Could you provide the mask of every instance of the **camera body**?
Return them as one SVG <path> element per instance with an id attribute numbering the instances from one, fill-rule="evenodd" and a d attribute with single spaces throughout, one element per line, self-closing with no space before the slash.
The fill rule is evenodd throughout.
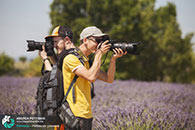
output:
<path id="1" fill-rule="evenodd" d="M 46 52 L 48 56 L 52 56 L 54 53 L 54 46 L 52 38 L 46 38 L 46 42 L 39 42 L 32 40 L 27 40 L 28 45 L 26 46 L 28 46 L 28 50 L 26 51 L 33 51 L 38 50 L 42 51 L 42 45 L 44 45 L 45 49 Z"/>
<path id="2" fill-rule="evenodd" d="M 100 44 L 101 44 L 107 40 L 109 40 L 108 44 L 111 44 L 110 49 L 110 51 L 113 51 L 113 49 L 118 48 L 122 49 L 124 53 L 126 50 L 128 54 L 136 54 L 134 55 L 139 54 L 137 51 L 137 46 L 142 43 L 136 42 L 129 42 L 129 43 L 117 41 L 118 40 L 111 40 L 107 34 L 106 36 L 103 36 L 100 40 L 99 38 L 97 42 Z"/>

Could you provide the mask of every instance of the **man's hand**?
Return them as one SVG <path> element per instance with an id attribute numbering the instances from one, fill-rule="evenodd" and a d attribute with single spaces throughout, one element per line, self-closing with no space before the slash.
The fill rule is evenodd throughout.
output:
<path id="1" fill-rule="evenodd" d="M 117 48 L 113 49 L 113 51 L 114 53 L 112 57 L 115 59 L 120 58 L 118 57 L 122 57 L 122 56 L 127 54 L 127 51 L 123 52 L 124 51 L 120 48 Z"/>
<path id="2" fill-rule="evenodd" d="M 108 40 L 103 43 L 98 45 L 97 48 L 99 48 L 97 51 L 99 51 L 103 54 L 106 54 L 110 49 L 111 44 L 107 44 L 109 41 Z M 102 47 L 100 47 L 100 46 L 101 46 Z"/>
<path id="3" fill-rule="evenodd" d="M 47 58 L 47 54 L 45 50 L 45 46 L 43 44 L 42 46 L 42 51 L 39 51 L 39 56 L 43 59 Z"/>
<path id="4" fill-rule="evenodd" d="M 45 52 L 45 47 L 46 46 L 42 45 L 42 51 L 39 51 L 39 55 L 42 59 L 45 65 L 45 70 L 47 70 L 51 71 L 52 69 L 51 65 L 49 60 L 43 60 L 48 58 L 47 55 L 46 50 Z"/>

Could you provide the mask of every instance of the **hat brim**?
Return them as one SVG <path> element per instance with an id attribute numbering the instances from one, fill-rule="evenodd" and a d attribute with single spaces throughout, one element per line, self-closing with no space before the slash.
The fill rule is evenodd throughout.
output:
<path id="1" fill-rule="evenodd" d="M 92 35 L 92 36 L 97 37 L 107 36 L 108 34 L 103 33 L 101 34 Z"/>
<path id="2" fill-rule="evenodd" d="M 60 35 L 57 34 L 53 34 L 55 35 L 49 35 L 45 37 L 45 39 L 51 37 L 56 37 Z"/>
<path id="3" fill-rule="evenodd" d="M 86 36 L 86 38 L 92 36 L 97 37 L 108 36 L 108 34 L 102 33 L 103 34 L 99 34 Z M 80 38 L 80 40 L 83 40 L 85 38 Z"/>

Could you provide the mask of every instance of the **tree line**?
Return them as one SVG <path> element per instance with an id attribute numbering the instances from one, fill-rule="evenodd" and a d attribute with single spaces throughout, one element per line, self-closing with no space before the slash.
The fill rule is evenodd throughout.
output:
<path id="1" fill-rule="evenodd" d="M 108 34 L 113 39 L 126 42 L 143 42 L 139 49 L 140 53 L 139 55 L 127 55 L 118 59 L 117 64 L 116 79 L 131 79 L 149 81 L 164 81 L 169 82 L 190 83 L 194 83 L 195 75 L 195 60 L 192 41 L 193 33 L 189 33 L 184 37 L 182 37 L 182 31 L 176 18 L 177 16 L 176 7 L 173 3 L 169 3 L 165 6 L 155 9 L 155 0 L 97 0 L 56 0 L 51 3 L 50 7 L 51 31 L 55 26 L 60 25 L 69 26 L 73 30 L 74 36 L 74 43 L 79 46 L 79 35 L 83 28 L 93 25 L 97 26 L 104 32 Z M 108 68 L 111 53 L 109 53 L 104 65 L 102 67 L 103 71 Z"/>
<path id="2" fill-rule="evenodd" d="M 190 83 L 194 82 L 195 66 L 194 54 L 191 40 L 193 36 L 193 33 L 189 33 L 182 39 L 182 32 L 176 18 L 177 14 L 176 7 L 173 3 L 169 3 L 165 6 L 155 9 L 155 0 L 121 0 L 123 1 L 115 0 L 86 0 L 82 1 L 78 0 L 55 0 L 50 6 L 51 10 L 50 15 L 52 25 L 51 29 L 58 25 L 62 25 L 71 27 L 74 33 L 75 43 L 80 43 L 78 41 L 81 30 L 87 26 L 95 25 L 108 34 L 113 39 L 129 42 L 141 42 L 143 43 L 140 50 L 140 55 L 128 55 L 118 60 L 116 78 L 119 79 L 132 79 L 150 81 L 162 81 L 173 82 Z M 108 57 L 102 69 L 106 70 L 108 67 L 109 59 Z"/>

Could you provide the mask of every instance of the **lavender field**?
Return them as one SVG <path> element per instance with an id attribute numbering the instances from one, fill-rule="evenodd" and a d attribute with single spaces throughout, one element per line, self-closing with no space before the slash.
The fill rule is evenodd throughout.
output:
<path id="1" fill-rule="evenodd" d="M 195 85 L 185 84 L 175 84 L 156 82 L 143 82 L 130 80 L 128 81 L 116 81 L 112 84 L 108 84 L 100 81 L 95 81 L 95 89 L 96 97 L 92 100 L 94 117 L 93 124 L 93 129 L 96 130 L 195 130 Z M 39 79 L 40 78 L 22 78 L 4 77 L 0 77 L 0 113 L 3 114 L 35 114 L 35 98 L 36 89 Z"/>

